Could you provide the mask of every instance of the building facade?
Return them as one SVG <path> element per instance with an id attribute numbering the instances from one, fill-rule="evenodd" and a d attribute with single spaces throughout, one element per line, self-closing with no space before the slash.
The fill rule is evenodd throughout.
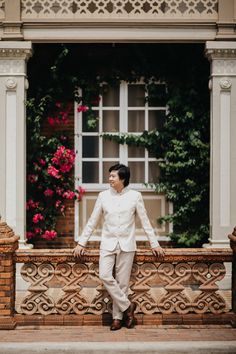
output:
<path id="1" fill-rule="evenodd" d="M 216 247 L 223 247 L 228 245 L 225 235 L 229 234 L 235 226 L 236 204 L 236 142 L 234 137 L 236 130 L 236 0 L 177 0 L 173 1 L 143 0 L 91 0 L 86 1 L 78 0 L 71 1 L 53 0 L 42 1 L 32 0 L 0 0 L 0 101 L 1 105 L 0 124 L 0 214 L 21 238 L 21 248 L 26 246 L 25 232 L 26 226 L 25 208 L 26 192 L 26 134 L 25 103 L 27 90 L 29 83 L 27 79 L 27 60 L 33 55 L 32 44 L 39 43 L 205 43 L 205 54 L 211 62 L 211 70 L 209 74 L 209 87 L 211 98 L 211 142 L 210 223 L 211 227 L 209 245 Z M 91 187 L 83 208 L 77 213 L 84 224 L 96 196 L 97 189 Z M 137 187 L 139 178 L 149 180 L 148 155 L 138 162 L 144 164 L 144 168 L 137 169 Z M 114 156 L 98 156 L 98 163 L 110 163 L 120 158 L 115 151 L 110 150 Z M 135 156 L 129 157 L 124 149 L 120 152 L 129 163 L 135 162 Z M 171 207 L 166 205 L 164 200 L 158 200 L 160 212 Z M 125 103 L 125 92 L 129 89 L 125 85 L 120 88 L 120 95 Z M 101 171 L 95 182 L 101 186 L 104 180 Z M 150 209 L 153 209 L 152 203 L 156 203 L 154 195 L 150 201 Z M 114 102 L 111 106 L 115 118 L 116 106 Z M 89 156 L 82 156 L 84 163 L 89 162 Z M 144 175 L 139 177 L 140 171 L 144 171 Z M 87 139 L 94 137 L 87 134 Z M 104 106 L 99 108 L 105 112 Z M 78 224 L 77 231 L 82 226 Z"/>

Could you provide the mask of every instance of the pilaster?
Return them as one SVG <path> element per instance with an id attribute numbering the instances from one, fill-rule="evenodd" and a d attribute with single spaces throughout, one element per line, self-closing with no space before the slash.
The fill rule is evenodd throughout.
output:
<path id="1" fill-rule="evenodd" d="M 0 104 L 1 108 L 0 113 L 0 208 L 0 214 L 13 229 L 16 234 L 20 235 L 20 245 L 25 244 L 25 235 L 26 219 L 25 211 L 26 189 L 26 130 L 25 105 L 27 84 L 26 71 L 26 63 L 31 54 L 31 42 L 0 42 Z"/>
<path id="2" fill-rule="evenodd" d="M 212 247 L 228 247 L 229 242 L 225 235 L 229 234 L 235 225 L 236 205 L 236 141 L 235 137 L 236 127 L 236 42 L 206 42 L 206 54 L 211 62 L 211 77 L 209 83 L 209 87 L 211 91 L 211 160 L 210 183 L 210 221 L 211 229 L 209 242 Z"/>

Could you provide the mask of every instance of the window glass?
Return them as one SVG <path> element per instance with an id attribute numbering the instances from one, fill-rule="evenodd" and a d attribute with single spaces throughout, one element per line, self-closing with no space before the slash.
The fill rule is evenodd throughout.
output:
<path id="1" fill-rule="evenodd" d="M 128 157 L 133 157 L 137 158 L 140 157 L 144 157 L 145 155 L 145 148 L 143 147 L 132 146 L 128 146 Z"/>
<path id="2" fill-rule="evenodd" d="M 144 183 L 145 179 L 145 167 L 144 162 L 128 162 L 129 168 L 130 166 L 131 173 L 130 182 L 133 183 Z"/>
<path id="3" fill-rule="evenodd" d="M 128 85 L 128 106 L 131 107 L 136 107 L 145 106 L 145 86 L 143 85 L 136 84 L 134 85 Z"/>
<path id="4" fill-rule="evenodd" d="M 98 162 L 83 162 L 82 165 L 83 169 L 82 167 L 83 172 L 82 173 L 82 177 L 83 183 L 98 183 L 99 181 L 99 166 Z"/>
<path id="5" fill-rule="evenodd" d="M 119 99 L 120 97 L 119 86 L 115 87 L 111 87 L 107 85 L 104 85 L 103 88 L 103 92 L 102 96 L 103 100 L 102 99 L 103 105 L 104 107 L 108 106 L 110 107 L 115 106 L 115 107 L 119 106 Z"/>
<path id="6" fill-rule="evenodd" d="M 82 150 L 83 154 L 81 155 L 85 158 L 99 157 L 99 153 L 98 136 L 84 136 L 82 139 Z"/>
<path id="7" fill-rule="evenodd" d="M 148 115 L 148 126 L 149 130 L 161 130 L 163 126 L 165 119 L 165 111 L 163 110 L 152 110 L 154 111 L 149 110 Z"/>
<path id="8" fill-rule="evenodd" d="M 119 157 L 119 144 L 116 142 L 108 140 L 104 138 L 103 141 L 103 157 Z"/>
<path id="9" fill-rule="evenodd" d="M 142 111 L 128 111 L 128 132 L 143 132 L 145 128 L 145 114 L 144 110 Z"/>
<path id="10" fill-rule="evenodd" d="M 119 111 L 115 111 L 107 110 L 109 111 L 105 110 L 107 111 L 103 111 L 103 132 L 118 132 L 119 130 Z"/>
<path id="11" fill-rule="evenodd" d="M 155 161 L 150 161 L 149 164 L 149 182 L 152 183 L 157 183 L 158 181 L 158 179 L 160 175 L 160 169 L 157 162 Z"/>

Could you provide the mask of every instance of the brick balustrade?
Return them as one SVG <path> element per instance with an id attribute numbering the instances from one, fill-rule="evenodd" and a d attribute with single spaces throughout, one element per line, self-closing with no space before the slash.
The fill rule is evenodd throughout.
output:
<path id="1" fill-rule="evenodd" d="M 13 235 L 8 227 L 8 237 L 0 238 L 1 252 L 0 317 L 0 328 L 14 328 L 15 324 L 28 325 L 41 325 L 45 324 L 64 325 L 100 324 L 109 323 L 111 316 L 111 300 L 101 283 L 98 276 L 98 267 L 99 253 L 98 249 L 88 249 L 87 253 L 82 260 L 74 259 L 71 250 L 67 249 L 53 250 L 44 249 L 16 250 L 18 237 Z M 165 260 L 160 263 L 148 249 L 141 249 L 137 251 L 133 267 L 130 285 L 130 298 L 137 303 L 137 318 L 139 324 L 208 324 L 213 323 L 222 324 L 229 323 L 234 324 L 236 316 L 235 277 L 235 229 L 231 236 L 231 244 L 234 254 L 231 249 L 166 249 Z M 227 291 L 218 288 L 219 283 L 225 276 L 225 262 L 233 262 L 233 273 L 232 304 L 230 300 L 231 290 Z M 15 299 L 15 263 L 22 263 L 21 276 L 27 286 L 27 291 Z"/>
<path id="2" fill-rule="evenodd" d="M 8 227 L 6 223 L 0 221 L 0 328 L 8 329 L 12 329 L 16 326 L 16 322 L 14 318 L 15 294 L 15 264 L 13 255 L 15 251 L 18 247 L 18 243 L 19 237 L 15 235 L 13 231 Z"/>

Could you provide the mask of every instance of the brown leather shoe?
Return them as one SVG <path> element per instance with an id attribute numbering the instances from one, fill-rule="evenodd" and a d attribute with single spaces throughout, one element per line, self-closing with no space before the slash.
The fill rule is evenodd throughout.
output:
<path id="1" fill-rule="evenodd" d="M 113 319 L 110 329 L 111 331 L 115 331 L 121 329 L 122 325 L 122 321 L 118 319 Z"/>
<path id="2" fill-rule="evenodd" d="M 135 326 L 136 322 L 136 317 L 135 319 L 134 313 L 135 311 L 137 306 L 136 303 L 132 302 L 129 307 L 124 313 L 125 317 L 125 323 L 127 328 L 133 328 Z"/>

